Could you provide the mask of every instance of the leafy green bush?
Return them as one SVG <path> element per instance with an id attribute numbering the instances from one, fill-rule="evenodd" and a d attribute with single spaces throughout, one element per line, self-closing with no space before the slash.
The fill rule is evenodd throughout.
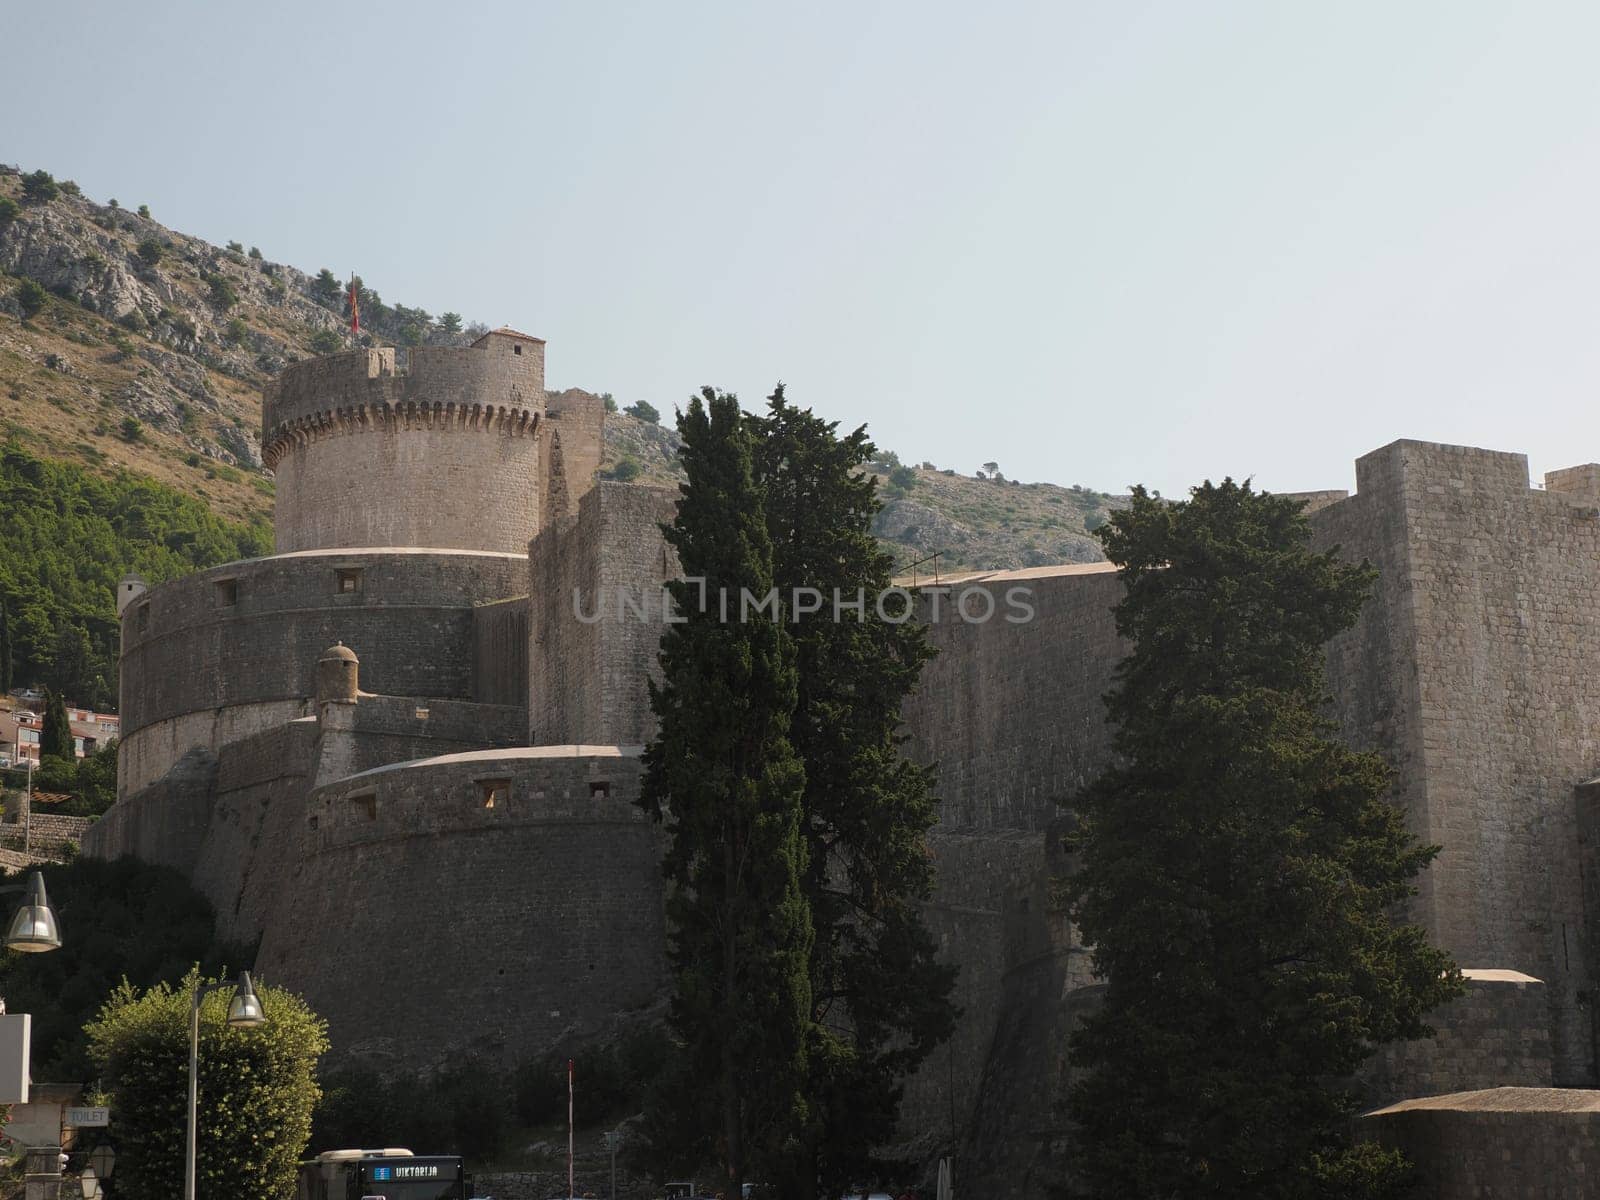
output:
<path id="1" fill-rule="evenodd" d="M 263 256 L 261 250 L 256 246 L 252 245 L 249 250 L 248 257 L 255 260 L 262 260 Z"/>
<path id="2" fill-rule="evenodd" d="M 17 202 L 8 196 L 0 196 L 0 227 L 3 227 L 16 219 L 20 213 L 21 209 Z"/>
<path id="3" fill-rule="evenodd" d="M 232 1029 L 224 1022 L 232 991 L 226 987 L 204 999 L 200 1027 L 197 1192 L 237 1200 L 277 1200 L 293 1191 L 298 1160 L 310 1138 L 312 1113 L 320 1094 L 315 1075 L 316 1060 L 328 1047 L 325 1023 L 300 998 L 284 990 L 263 985 L 257 988 L 268 1022 L 255 1029 Z M 111 1128 L 118 1148 L 117 1192 L 128 1200 L 169 1200 L 183 1174 L 190 1008 L 193 989 L 207 979 L 193 969 L 176 989 L 165 982 L 143 991 L 126 981 L 115 990 L 88 1030 L 93 1060 L 103 1069 L 115 1119 Z"/>
<path id="4" fill-rule="evenodd" d="M 311 336 L 310 347 L 316 354 L 334 354 L 343 348 L 343 341 L 339 335 L 332 330 L 320 329 Z"/>
<path id="5" fill-rule="evenodd" d="M 607 392 L 602 394 L 601 398 L 603 402 L 605 412 L 609 414 L 618 412 L 618 405 L 612 393 Z"/>
<path id="6" fill-rule="evenodd" d="M 227 959 L 238 961 L 243 949 L 217 943 L 212 908 L 178 871 L 125 858 L 111 862 L 81 857 L 69 863 L 42 866 L 47 889 L 63 930 L 63 947 L 49 954 L 7 954 L 0 957 L 0 991 L 12 1010 L 33 1013 L 33 1071 L 37 1079 L 85 1079 L 93 1077 L 85 1028 L 112 989 L 124 977 L 140 987 L 181 979 L 196 961 L 209 970 L 219 970 Z M 44 790 L 43 769 L 35 772 L 34 787 Z"/>
<path id="7" fill-rule="evenodd" d="M 642 468 L 637 458 L 631 455 L 624 455 L 607 474 L 607 478 L 621 482 L 630 482 L 640 475 Z"/>
<path id="8" fill-rule="evenodd" d="M 16 290 L 16 297 L 24 320 L 32 319 L 47 306 L 47 292 L 36 280 L 24 278 Z"/>
<path id="9" fill-rule="evenodd" d="M 241 242 L 234 240 L 230 240 L 227 244 L 227 249 L 234 254 L 244 254 L 244 248 Z"/>
<path id="10" fill-rule="evenodd" d="M 22 176 L 22 193 L 25 200 L 32 203 L 44 203 L 54 200 L 59 194 L 60 189 L 50 173 L 43 170 L 38 170 Z"/>
<path id="11" fill-rule="evenodd" d="M 225 312 L 238 303 L 238 296 L 230 281 L 221 273 L 204 273 L 201 280 L 208 285 L 212 302 Z"/>
<path id="12" fill-rule="evenodd" d="M 136 250 L 137 255 L 142 262 L 148 266 L 154 266 L 160 262 L 163 256 L 164 248 L 161 242 L 153 236 L 147 236 L 138 243 Z"/>
<path id="13" fill-rule="evenodd" d="M 140 218 L 150 219 L 150 212 L 148 206 L 144 204 L 138 205 L 137 213 Z"/>
<path id="14" fill-rule="evenodd" d="M 119 434 L 125 442 L 136 443 L 143 440 L 143 425 L 137 418 L 130 415 L 122 420 L 119 427 Z"/>
<path id="15" fill-rule="evenodd" d="M 230 319 L 224 334 L 225 340 L 231 345 L 239 345 L 247 339 L 249 334 L 249 328 L 242 319 L 236 316 Z"/>
<path id="16" fill-rule="evenodd" d="M 60 191 L 68 195 L 80 198 L 82 194 L 80 186 L 73 180 L 62 180 L 59 185 Z"/>
<path id="17" fill-rule="evenodd" d="M 649 424 L 659 424 L 660 415 L 657 409 L 646 401 L 640 400 L 622 410 L 626 413 Z"/>

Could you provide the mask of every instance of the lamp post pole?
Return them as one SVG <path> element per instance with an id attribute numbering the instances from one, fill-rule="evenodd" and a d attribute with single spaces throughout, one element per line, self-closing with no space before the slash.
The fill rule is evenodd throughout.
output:
<path id="1" fill-rule="evenodd" d="M 231 986 L 226 982 L 199 985 L 192 995 L 188 1071 L 187 1131 L 183 1200 L 196 1200 L 198 1062 L 198 1046 L 200 1019 L 204 995 Z M 242 973 L 235 987 L 235 995 L 230 1003 L 227 1023 L 234 1028 L 248 1028 L 262 1025 L 266 1019 L 254 990 L 250 975 L 247 971 Z"/>
<path id="2" fill-rule="evenodd" d="M 24 854 L 31 856 L 31 779 L 33 768 L 33 760 L 29 757 L 26 761 L 26 784 L 27 796 L 24 813 L 24 827 L 25 837 Z"/>

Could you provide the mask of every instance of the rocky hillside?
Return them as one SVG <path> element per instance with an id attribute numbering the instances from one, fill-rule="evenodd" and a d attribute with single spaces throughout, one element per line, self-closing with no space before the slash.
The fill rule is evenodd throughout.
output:
<path id="1" fill-rule="evenodd" d="M 1016 568 L 1057 563 L 1098 561 L 1103 557 L 1098 541 L 1089 534 L 1127 500 L 1080 488 L 1041 483 L 1021 484 L 996 471 L 974 478 L 925 463 L 917 467 L 904 466 L 893 453 L 873 465 L 886 502 L 874 529 L 902 570 L 921 563 L 920 572 L 932 570 L 935 553 L 939 570 Z M 675 430 L 620 412 L 608 416 L 605 460 L 601 471 L 609 477 L 672 484 L 682 477 L 676 458 L 679 440 Z"/>
<path id="2" fill-rule="evenodd" d="M 79 462 L 104 474 L 130 469 L 204 498 L 218 515 L 259 525 L 269 521 L 273 485 L 259 458 L 260 389 L 286 362 L 346 347 L 343 289 L 326 270 L 314 276 L 236 242 L 224 249 L 167 228 L 142 208 L 84 197 L 73 183 L 0 165 L 0 436 L 14 436 L 37 454 Z M 903 567 L 939 552 L 941 568 L 1000 568 L 1097 559 L 1099 545 L 1087 534 L 1117 501 L 1085 490 L 906 466 L 888 454 L 879 466 L 887 502 L 877 530 Z M 611 477 L 663 483 L 677 478 L 677 435 L 670 429 L 619 411 L 609 420 L 604 470 Z M 377 342 L 464 344 L 477 332 L 454 315 L 386 303 L 362 286 L 362 325 Z"/>

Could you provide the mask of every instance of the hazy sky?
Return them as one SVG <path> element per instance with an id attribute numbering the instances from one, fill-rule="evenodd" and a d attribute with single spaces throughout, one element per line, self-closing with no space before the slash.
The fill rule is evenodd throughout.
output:
<path id="1" fill-rule="evenodd" d="M 795 400 L 871 432 L 906 459 L 969 470 L 994 458 L 1008 475 L 1117 490 L 1142 481 L 1173 495 L 1204 476 L 1247 475 L 1278 491 L 1353 486 L 1353 458 L 1401 436 L 1528 451 L 1534 472 L 1600 458 L 1600 69 L 1600 6 L 1508 3 L 1376 3 L 668 4 L 84 2 L 0 0 L 0 160 L 48 169 L 188 233 L 260 246 L 268 259 L 361 274 L 385 299 L 523 329 L 548 339 L 548 380 L 671 407 L 704 382 L 737 391 L 750 408 L 781 378 Z"/>

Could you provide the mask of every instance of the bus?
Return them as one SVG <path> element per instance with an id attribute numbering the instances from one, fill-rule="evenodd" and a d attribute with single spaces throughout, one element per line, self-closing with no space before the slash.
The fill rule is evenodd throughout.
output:
<path id="1" fill-rule="evenodd" d="M 460 1156 L 417 1156 L 407 1149 L 391 1148 L 372 1150 L 330 1150 L 299 1164 L 296 1200 L 468 1200 L 468 1182 Z"/>

